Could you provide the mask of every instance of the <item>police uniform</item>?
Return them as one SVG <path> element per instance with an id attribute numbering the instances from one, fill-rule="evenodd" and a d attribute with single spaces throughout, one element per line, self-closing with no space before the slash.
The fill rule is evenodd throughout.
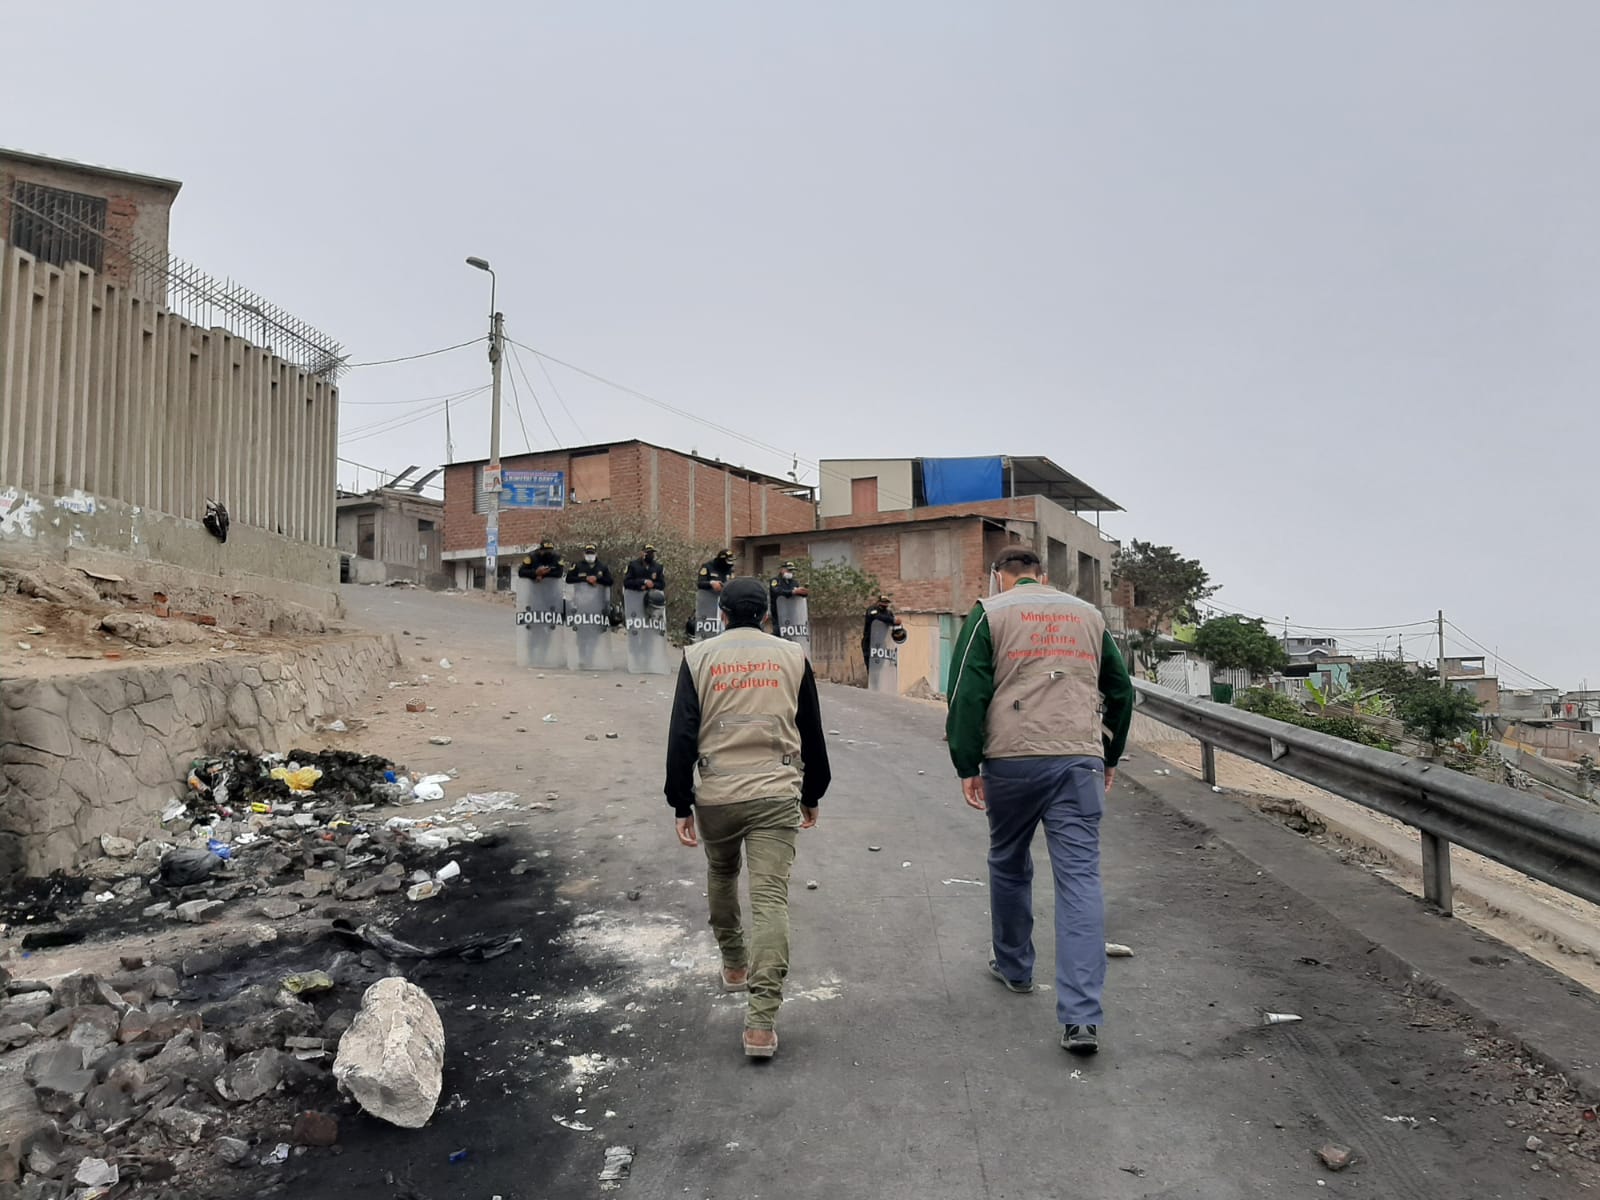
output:
<path id="1" fill-rule="evenodd" d="M 544 541 L 531 555 L 524 557 L 517 573 L 519 577 L 538 580 L 551 577 L 560 578 L 564 569 L 563 560 L 555 550 L 552 542 Z"/>
<path id="2" fill-rule="evenodd" d="M 655 547 L 646 545 L 640 557 L 633 560 L 627 566 L 623 582 L 623 589 L 631 591 L 665 591 L 666 585 L 664 570 L 655 557 Z M 651 583 L 650 589 L 645 586 L 646 582 Z"/>
<path id="3" fill-rule="evenodd" d="M 723 550 L 717 556 L 703 564 L 699 570 L 697 584 L 698 590 L 715 590 L 711 584 L 726 584 L 734 575 L 734 569 L 731 559 L 731 551 Z"/>
<path id="4" fill-rule="evenodd" d="M 679 676 L 668 741 L 666 797 L 681 822 L 691 818 L 707 857 L 709 918 L 721 951 L 725 988 L 749 991 L 745 1046 L 748 1056 L 769 1057 L 776 1047 L 775 1027 L 789 958 L 787 892 L 803 806 L 810 821 L 831 777 L 814 675 L 799 646 L 764 633 L 759 627 L 766 605 L 765 590 L 757 579 L 736 579 L 725 588 L 718 602 L 728 627 L 722 634 L 686 648 Z M 749 862 L 752 923 L 748 942 L 742 930 L 738 885 L 742 858 Z"/>
<path id="5" fill-rule="evenodd" d="M 591 563 L 584 561 L 575 562 L 567 572 L 566 582 L 570 584 L 587 583 L 592 575 L 595 579 L 595 586 L 610 588 L 614 581 L 610 569 L 596 558 L 595 562 Z M 595 553 L 597 548 L 593 543 L 584 547 L 583 556 Z"/>
<path id="6" fill-rule="evenodd" d="M 890 638 L 897 643 L 903 643 L 907 638 L 907 633 L 893 612 L 888 597 L 880 595 L 876 604 L 869 608 L 865 615 L 861 647 L 864 661 L 870 666 L 871 656 L 871 637 L 874 623 L 881 622 L 890 627 Z"/>
<path id="7" fill-rule="evenodd" d="M 781 566 L 780 573 L 769 582 L 769 615 L 773 632 L 781 636 L 778 600 L 782 598 L 808 595 L 808 590 L 793 574 L 795 564 L 791 561 L 786 561 Z"/>

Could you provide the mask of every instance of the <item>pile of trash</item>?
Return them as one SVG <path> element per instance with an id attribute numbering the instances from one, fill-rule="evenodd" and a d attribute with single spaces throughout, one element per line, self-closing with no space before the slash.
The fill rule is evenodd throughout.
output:
<path id="1" fill-rule="evenodd" d="M 20 942 L 24 951 L 69 944 L 107 928 L 123 908 L 130 919 L 163 918 L 200 923 L 222 918 L 236 902 L 255 896 L 281 898 L 274 906 L 279 919 L 322 897 L 355 902 L 404 891 L 414 901 L 440 895 L 459 865 L 423 866 L 416 861 L 492 837 L 470 819 L 482 813 L 521 807 L 514 792 L 466 796 L 444 811 L 427 817 L 384 817 L 384 809 L 443 800 L 457 773 L 417 775 L 383 758 L 346 751 L 294 749 L 285 755 L 234 751 L 194 762 L 188 776 L 188 790 L 162 811 L 160 829 L 141 842 L 106 834 L 100 841 L 103 856 L 85 863 L 78 878 L 64 877 L 52 888 L 26 899 L 26 912 L 3 914 L 29 929 Z"/>
<path id="2" fill-rule="evenodd" d="M 0 1193 L 19 1182 L 22 1196 L 112 1200 L 169 1180 L 187 1185 L 210 1170 L 271 1170 L 312 1146 L 334 1145 L 338 1138 L 339 1087 L 375 1117 L 410 1127 L 426 1121 L 438 1097 L 443 1045 L 427 995 L 396 978 L 407 963 L 448 957 L 481 963 L 519 948 L 518 933 L 479 934 L 448 945 L 418 945 L 330 904 L 401 895 L 421 901 L 441 894 L 465 873 L 452 848 L 492 841 L 471 818 L 521 807 L 514 792 L 467 796 L 430 817 L 387 816 L 392 806 L 441 797 L 451 775 L 418 778 L 384 759 L 346 752 L 292 750 L 288 755 L 224 754 L 193 763 L 187 794 L 166 810 L 159 835 L 142 841 L 102 838 L 105 856 L 88 864 L 89 890 L 79 898 L 67 880 L 58 880 L 27 899 L 38 920 L 22 942 L 24 968 L 30 949 L 73 942 L 106 929 L 108 903 L 121 898 L 144 917 L 202 924 L 232 919 L 217 940 L 166 965 L 126 955 L 117 974 L 76 973 L 57 980 L 14 979 L 0 967 L 0 1050 L 19 1050 L 45 1122 L 0 1151 Z M 392 1054 L 397 1029 L 418 1031 L 416 1047 Z"/>

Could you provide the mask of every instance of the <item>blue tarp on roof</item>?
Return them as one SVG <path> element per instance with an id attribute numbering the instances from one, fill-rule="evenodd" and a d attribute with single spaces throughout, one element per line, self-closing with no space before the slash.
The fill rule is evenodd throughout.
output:
<path id="1" fill-rule="evenodd" d="M 988 457 L 922 459 L 924 493 L 927 505 L 934 506 L 999 499 L 1003 497 L 1003 480 L 1002 459 L 998 456 Z"/>

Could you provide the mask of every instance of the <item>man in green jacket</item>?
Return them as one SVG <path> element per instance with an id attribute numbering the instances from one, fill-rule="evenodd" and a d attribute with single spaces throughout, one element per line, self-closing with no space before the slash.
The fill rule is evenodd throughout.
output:
<path id="1" fill-rule="evenodd" d="M 950 690 L 946 740 L 968 805 L 987 814 L 990 831 L 989 863 L 992 935 L 991 974 L 1013 992 L 1032 993 L 1034 964 L 1031 842 L 1043 822 L 1055 884 L 1056 995 L 1062 1047 L 1078 1055 L 1097 1052 L 1105 968 L 1103 897 L 1099 869 L 1099 826 L 1105 796 L 1126 741 L 1134 704 L 1133 686 L 1098 608 L 1047 585 L 1036 551 L 1020 544 L 1002 552 L 993 567 L 999 593 L 980 601 L 969 614 L 953 652 L 955 678 Z"/>

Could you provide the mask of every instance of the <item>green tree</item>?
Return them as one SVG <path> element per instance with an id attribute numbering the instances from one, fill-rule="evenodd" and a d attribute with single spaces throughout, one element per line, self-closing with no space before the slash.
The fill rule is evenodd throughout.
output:
<path id="1" fill-rule="evenodd" d="M 1184 558 L 1170 546 L 1160 546 L 1135 539 L 1118 551 L 1113 560 L 1113 585 L 1132 584 L 1134 606 L 1150 614 L 1152 632 L 1158 632 L 1174 618 L 1189 622 L 1195 621 L 1195 606 L 1219 590 L 1209 583 L 1209 575 L 1197 560 Z"/>
<path id="2" fill-rule="evenodd" d="M 1223 670 L 1239 669 L 1248 671 L 1252 676 L 1264 675 L 1285 665 L 1287 660 L 1283 645 L 1275 635 L 1268 631 L 1261 620 L 1229 615 L 1208 620 L 1197 629 L 1194 650 L 1216 668 Z"/>
<path id="3" fill-rule="evenodd" d="M 1433 681 L 1436 674 L 1433 668 L 1406 665 L 1391 658 L 1355 663 L 1350 674 L 1352 685 L 1359 690 L 1380 692 L 1392 698 L 1397 705 L 1420 689 L 1438 690 Z"/>
<path id="4" fill-rule="evenodd" d="M 881 592 L 881 585 L 877 577 L 852 565 L 833 561 L 815 562 L 808 558 L 795 558 L 797 581 L 806 586 L 808 593 L 808 610 L 812 619 L 859 617 Z"/>
<path id="5" fill-rule="evenodd" d="M 1406 727 L 1427 740 L 1435 747 L 1476 726 L 1479 707 L 1477 699 L 1454 687 L 1431 684 L 1413 690 L 1399 702 L 1399 715 Z"/>

